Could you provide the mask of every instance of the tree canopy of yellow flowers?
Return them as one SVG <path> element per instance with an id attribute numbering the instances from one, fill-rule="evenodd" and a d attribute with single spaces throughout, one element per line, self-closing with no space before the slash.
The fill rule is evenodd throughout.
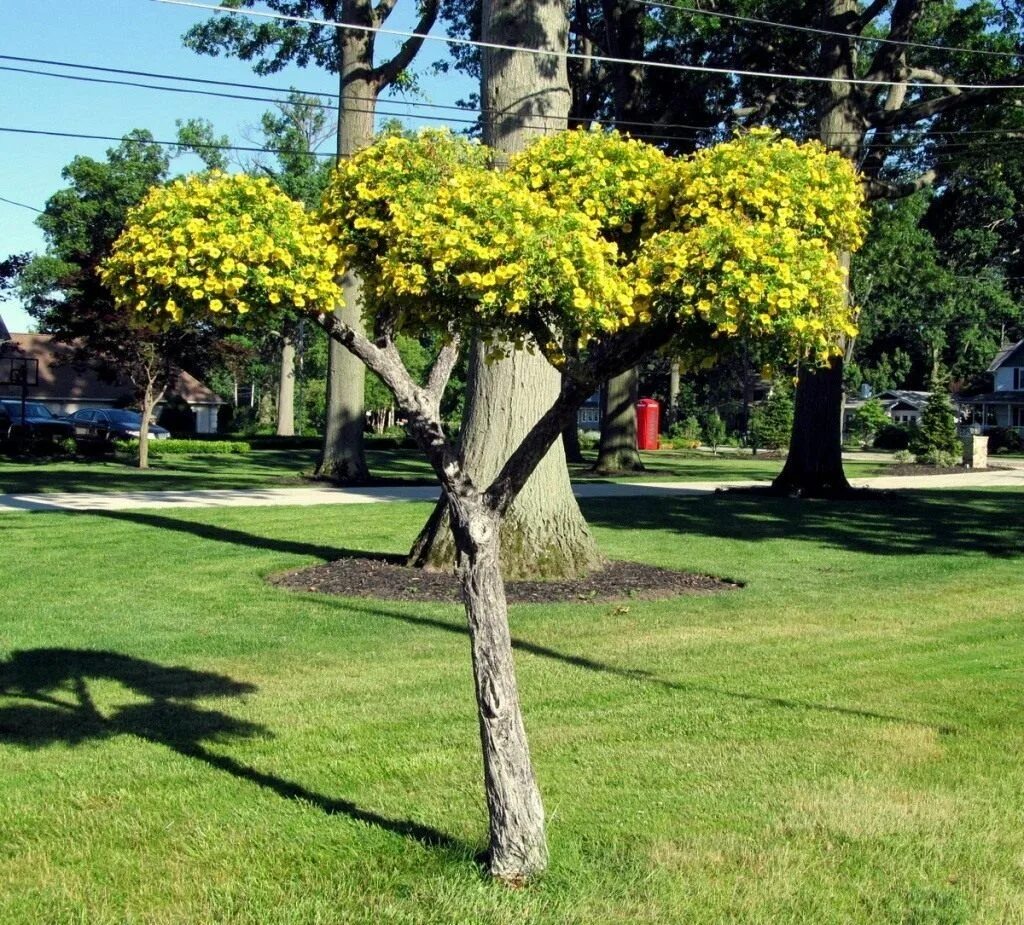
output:
<path id="1" fill-rule="evenodd" d="M 337 258 L 322 226 L 268 180 L 213 172 L 155 187 L 140 204 L 129 213 L 127 225 L 101 271 L 101 277 L 121 307 L 149 313 L 166 322 L 220 315 L 226 323 L 250 317 L 260 324 L 270 311 L 314 309 L 334 304 L 340 297 L 333 268 Z"/>
<path id="2" fill-rule="evenodd" d="M 857 248 L 866 230 L 860 180 L 846 160 L 815 143 L 797 144 L 766 130 L 755 130 L 686 158 L 672 159 L 650 145 L 607 132 L 571 131 L 541 138 L 501 171 L 492 169 L 487 148 L 441 131 L 387 137 L 338 165 L 316 222 L 265 180 L 219 174 L 187 179 L 154 191 L 136 210 L 102 273 L 120 303 L 174 318 L 221 312 L 257 314 L 282 307 L 305 311 L 329 311 L 338 301 L 334 278 L 350 268 L 363 276 L 366 322 L 380 331 L 443 329 L 517 344 L 535 343 L 558 365 L 569 339 L 577 350 L 626 327 L 654 323 L 675 330 L 696 359 L 712 356 L 717 339 L 736 335 L 772 338 L 789 356 L 827 358 L 843 335 L 854 333 L 839 253 Z"/>

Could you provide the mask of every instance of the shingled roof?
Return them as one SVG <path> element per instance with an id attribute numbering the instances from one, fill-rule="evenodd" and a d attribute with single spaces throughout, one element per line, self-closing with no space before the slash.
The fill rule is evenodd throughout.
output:
<path id="1" fill-rule="evenodd" d="M 112 381 L 101 376 L 96 364 L 82 361 L 75 346 L 57 342 L 52 336 L 43 334 L 16 333 L 9 336 L 15 348 L 24 354 L 38 360 L 38 385 L 31 390 L 34 399 L 68 402 L 107 402 L 116 403 L 132 399 L 136 390 L 126 378 L 120 377 Z M 183 399 L 191 405 L 219 405 L 225 403 L 223 399 L 188 372 L 178 371 L 175 384 L 169 394 Z M 0 397 L 3 393 L 4 387 L 0 387 Z"/>
<path id="2" fill-rule="evenodd" d="M 987 371 L 991 373 L 1004 366 L 1024 366 L 1024 339 L 1014 344 L 1001 348 L 995 357 Z"/>

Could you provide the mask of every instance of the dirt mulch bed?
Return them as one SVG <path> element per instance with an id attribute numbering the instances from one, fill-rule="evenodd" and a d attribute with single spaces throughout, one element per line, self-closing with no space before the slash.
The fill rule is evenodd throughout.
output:
<path id="1" fill-rule="evenodd" d="M 611 562 L 602 570 L 583 579 L 567 581 L 514 581 L 506 583 L 506 591 L 509 603 L 612 602 L 626 600 L 653 600 L 698 593 L 702 594 L 739 588 L 739 584 L 707 576 L 675 571 L 634 562 Z M 291 590 L 344 596 L 406 601 L 454 602 L 461 600 L 457 580 L 454 574 L 413 569 L 385 559 L 345 558 L 327 564 L 279 574 L 270 578 L 271 584 Z"/>

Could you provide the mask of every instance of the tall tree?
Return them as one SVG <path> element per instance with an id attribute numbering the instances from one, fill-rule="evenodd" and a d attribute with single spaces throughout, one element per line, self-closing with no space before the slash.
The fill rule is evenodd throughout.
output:
<path id="1" fill-rule="evenodd" d="M 203 365 L 212 347 L 209 328 L 181 327 L 175 330 L 158 329 L 146 320 L 116 311 L 108 288 L 98 279 L 97 270 L 124 226 L 129 208 L 141 201 L 149 189 L 166 178 L 171 161 L 162 147 L 154 142 L 150 133 L 135 129 L 119 145 L 108 150 L 105 161 L 79 155 L 61 171 L 68 186 L 51 196 L 37 221 L 47 241 L 46 251 L 31 260 L 20 272 L 20 290 L 29 312 L 38 322 L 41 330 L 77 347 L 82 363 L 98 364 L 100 373 L 109 377 L 124 376 L 132 383 L 142 410 L 138 464 L 141 469 L 148 466 L 148 423 L 155 407 L 180 367 Z"/>
<path id="2" fill-rule="evenodd" d="M 482 5 L 481 33 L 483 40 L 497 45 L 551 50 L 551 55 L 524 54 L 500 49 L 484 49 L 481 61 L 481 97 L 484 109 L 484 140 L 503 161 L 537 137 L 566 128 L 570 97 L 565 58 L 558 55 L 566 48 L 568 25 L 564 0 L 504 0 L 486 0 Z M 481 483 L 491 480 L 561 389 L 561 376 L 543 357 L 523 349 L 507 350 L 508 356 L 495 360 L 495 346 L 479 340 L 471 350 L 461 448 L 468 470 Z M 505 578 L 531 576 L 560 577 L 586 574 L 602 562 L 597 547 L 573 495 L 562 442 L 554 444 L 516 499 L 501 533 L 501 564 Z M 437 507 L 410 553 L 410 562 L 425 567 L 452 568 L 457 554 L 444 503 Z"/>
<path id="3" fill-rule="evenodd" d="M 380 95 L 403 80 L 421 46 L 422 38 L 408 38 L 391 58 L 377 64 L 375 59 L 376 29 L 382 27 L 396 8 L 397 0 L 266 0 L 263 6 L 287 16 L 348 24 L 349 28 L 282 20 L 251 20 L 239 15 L 221 15 L 192 28 L 185 36 L 186 45 L 201 53 L 216 55 L 223 52 L 253 63 L 258 74 L 273 74 L 292 62 L 303 67 L 313 64 L 338 75 L 337 159 L 343 160 L 373 142 L 376 103 Z M 324 441 L 316 473 L 322 477 L 340 481 L 364 481 L 369 478 L 363 443 L 365 369 L 360 361 L 333 341 L 329 346 L 326 413 Z M 337 315 L 345 324 L 357 328 L 361 322 L 361 283 L 357 275 L 348 274 L 342 282 L 342 303 Z M 415 34 L 423 35 L 432 29 L 438 14 L 439 0 L 421 0 Z M 225 10 L 256 7 L 257 0 L 224 0 Z"/>
<path id="4" fill-rule="evenodd" d="M 944 117 L 957 112 L 978 114 L 1010 98 L 1014 91 L 960 90 L 958 83 L 1021 83 L 1021 72 L 1015 68 L 1013 53 L 1020 53 L 1021 32 L 1011 35 L 991 31 L 1002 11 L 981 3 L 962 8 L 949 0 L 930 3 L 926 0 L 877 0 L 865 6 L 854 0 L 828 0 L 821 25 L 831 33 L 822 38 L 822 75 L 829 78 L 820 106 L 819 134 L 822 141 L 860 167 L 873 198 L 897 198 L 932 185 L 948 167 L 948 157 L 936 158 L 934 146 L 916 144 L 917 157 L 903 158 L 907 142 L 923 135 L 933 141 Z M 841 460 L 841 431 L 844 357 L 836 357 L 827 369 L 803 369 L 797 385 L 794 426 L 787 462 L 773 484 L 779 491 L 808 495 L 840 494 L 849 490 Z M 954 47 L 1007 53 L 1008 57 L 975 55 L 941 48 L 943 41 Z M 860 56 L 861 40 L 874 36 L 882 39 L 867 56 Z"/>

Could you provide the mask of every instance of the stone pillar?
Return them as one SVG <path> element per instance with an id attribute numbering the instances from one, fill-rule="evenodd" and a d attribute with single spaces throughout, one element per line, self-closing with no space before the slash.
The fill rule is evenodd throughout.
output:
<path id="1" fill-rule="evenodd" d="M 964 439 L 964 464 L 973 469 L 982 469 L 987 468 L 988 450 L 988 436 L 969 434 Z"/>

